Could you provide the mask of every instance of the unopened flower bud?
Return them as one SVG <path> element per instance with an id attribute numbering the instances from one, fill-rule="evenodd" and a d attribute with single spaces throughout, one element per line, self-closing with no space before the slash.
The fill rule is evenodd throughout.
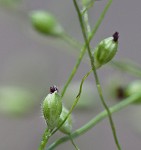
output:
<path id="1" fill-rule="evenodd" d="M 83 5 L 87 5 L 90 1 L 91 0 L 82 0 Z"/>
<path id="2" fill-rule="evenodd" d="M 117 51 L 118 47 L 118 40 L 119 36 L 118 32 L 115 32 L 112 37 L 107 38 L 101 41 L 96 48 L 94 52 L 94 59 L 95 67 L 98 68 L 107 63 L 114 57 Z"/>
<path id="3" fill-rule="evenodd" d="M 141 93 L 141 80 L 136 80 L 138 81 L 135 81 L 131 83 L 125 88 L 125 92 L 126 96 L 130 96 L 137 93 Z M 138 99 L 138 100 L 133 103 L 141 103 L 141 98 Z"/>
<path id="4" fill-rule="evenodd" d="M 49 129 L 53 129 L 58 126 L 60 115 L 62 111 L 62 104 L 61 97 L 58 93 L 58 90 L 56 86 L 54 86 L 50 88 L 50 92 L 47 96 L 43 102 L 42 107 L 43 115 L 45 120 L 47 124 Z"/>
<path id="5" fill-rule="evenodd" d="M 63 31 L 62 27 L 61 26 L 57 21 L 55 17 L 51 14 L 47 12 L 43 11 L 33 11 L 30 15 L 33 27 L 39 32 L 46 35 L 57 36 L 61 35 Z"/>
<path id="6" fill-rule="evenodd" d="M 66 134 L 70 134 L 72 129 L 72 116 L 71 113 L 65 122 L 60 128 L 59 130 L 64 133 Z M 59 124 L 61 124 L 66 117 L 69 112 L 64 106 L 63 106 L 59 121 Z"/>

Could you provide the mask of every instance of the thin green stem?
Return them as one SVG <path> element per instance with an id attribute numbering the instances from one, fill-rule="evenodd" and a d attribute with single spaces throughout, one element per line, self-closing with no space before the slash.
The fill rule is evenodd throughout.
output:
<path id="1" fill-rule="evenodd" d="M 88 15 L 87 10 L 84 14 L 84 19 L 86 23 L 86 28 L 88 35 L 91 33 L 91 27 L 90 27 L 88 19 Z"/>
<path id="2" fill-rule="evenodd" d="M 132 74 L 133 75 L 138 76 L 136 77 L 141 77 L 141 67 L 137 66 L 138 65 L 132 62 L 126 62 L 116 61 L 112 61 L 110 64 L 114 67 L 115 67 L 123 71 L 125 71 Z"/>
<path id="3" fill-rule="evenodd" d="M 82 10 L 82 16 L 86 11 L 87 13 L 88 9 L 92 7 L 92 5 L 93 7 L 96 0 L 93 0 L 89 2 L 90 3 L 86 5 L 88 6 L 84 6 L 86 7 Z"/>
<path id="4" fill-rule="evenodd" d="M 82 45 L 81 43 L 76 40 L 68 34 L 64 32 L 61 36 L 62 39 L 67 43 L 73 47 L 79 49 L 81 49 Z"/>
<path id="5" fill-rule="evenodd" d="M 84 81 L 85 81 L 92 71 L 91 69 L 82 79 L 81 82 L 78 94 L 77 95 L 71 108 L 65 118 L 62 122 L 56 129 L 51 132 L 50 136 L 51 136 L 57 132 L 65 122 L 68 118 L 70 114 L 71 114 L 78 102 L 80 98 L 81 94 Z M 78 150 L 77 146 L 76 146 L 71 137 L 71 136 L 70 134 L 70 139 L 75 148 Z"/>
<path id="6" fill-rule="evenodd" d="M 82 11 L 83 13 L 83 10 L 84 12 L 85 13 L 81 14 L 83 17 L 85 21 L 85 26 L 87 33 L 87 35 L 88 37 L 91 32 L 91 28 L 89 22 L 88 11 L 85 11 L 84 10 L 86 9 L 86 7 L 82 2 L 82 9 L 83 7 Z"/>
<path id="7" fill-rule="evenodd" d="M 72 144 L 76 150 L 80 150 L 79 149 L 74 142 L 72 136 L 71 138 L 71 134 L 69 134 L 70 139 Z"/>
<path id="8" fill-rule="evenodd" d="M 52 135 L 58 131 L 59 129 L 65 122 L 74 109 L 77 104 L 79 100 L 81 95 L 82 89 L 83 84 L 86 79 L 92 71 L 91 69 L 82 79 L 79 90 L 78 94 L 75 99 L 73 104 L 65 118 L 62 122 L 51 134 Z"/>
<path id="9" fill-rule="evenodd" d="M 109 0 L 105 7 L 98 20 L 90 35 L 88 38 L 88 42 L 90 43 L 90 42 L 95 35 L 95 33 L 96 33 L 104 18 L 107 12 L 113 1 L 114 0 Z"/>
<path id="10" fill-rule="evenodd" d="M 42 140 L 38 149 L 39 150 L 44 150 L 47 143 L 50 137 L 51 130 L 47 128 L 44 133 L 42 137 Z"/>
<path id="11" fill-rule="evenodd" d="M 107 111 L 104 111 L 100 113 L 95 117 L 83 126 L 72 133 L 71 136 L 73 139 L 78 137 L 89 131 L 91 129 L 96 125 L 106 118 L 108 115 Z M 141 93 L 136 93 L 138 94 L 135 94 L 125 99 L 124 99 L 119 103 L 111 107 L 110 108 L 110 112 L 112 113 L 117 112 L 124 108 L 128 106 L 132 103 L 139 99 L 140 97 L 141 99 Z M 65 136 L 57 140 L 49 146 L 46 150 L 52 150 L 54 149 L 61 144 L 66 142 L 71 139 L 70 138 L 69 136 Z"/>
<path id="12" fill-rule="evenodd" d="M 112 117 L 112 116 L 108 107 L 105 101 L 102 93 L 102 89 L 100 83 L 97 73 L 94 63 L 94 58 L 91 52 L 90 45 L 88 40 L 86 31 L 84 22 L 85 20 L 83 22 L 83 18 L 79 9 L 79 7 L 76 0 L 73 0 L 74 4 L 75 7 L 78 15 L 79 20 L 83 35 L 85 42 L 87 46 L 88 53 L 90 58 L 92 69 L 93 67 L 94 78 L 95 78 L 98 91 L 101 101 L 108 114 L 108 116 L 111 127 L 113 134 L 113 138 L 114 136 L 115 143 L 118 149 L 119 150 L 121 150 L 121 147 L 118 140 L 115 127 Z M 87 22 L 86 23 L 87 25 Z"/>
<path id="13" fill-rule="evenodd" d="M 79 57 L 70 75 L 61 93 L 62 97 L 63 97 L 69 85 L 77 71 L 80 64 L 86 51 L 87 46 L 85 43 L 81 50 Z M 88 38 L 88 42 L 90 42 L 95 35 L 104 18 L 108 10 L 112 3 L 112 0 L 109 0 L 107 4 L 101 14 L 97 22 L 96 23 L 96 24 Z"/>

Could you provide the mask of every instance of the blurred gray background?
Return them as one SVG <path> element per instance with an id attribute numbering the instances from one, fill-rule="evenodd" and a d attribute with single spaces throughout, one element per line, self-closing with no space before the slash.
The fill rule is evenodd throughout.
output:
<path id="1" fill-rule="evenodd" d="M 46 10 L 53 13 L 68 33 L 83 42 L 83 40 L 76 13 L 72 0 L 23 0 L 15 9 L 7 6 L 0 6 L 0 86 L 15 86 L 22 87 L 33 92 L 36 96 L 36 106 L 27 114 L 16 117 L 4 114 L 0 114 L 0 150 L 37 150 L 37 149 L 46 126 L 42 117 L 42 114 L 40 110 L 40 104 L 49 91 L 49 87 L 55 84 L 60 88 L 64 85 L 74 65 L 79 54 L 79 51 L 69 47 L 66 43 L 61 40 L 43 36 L 33 30 L 30 21 L 28 17 L 28 13 L 33 10 Z M 141 0 L 114 0 L 112 5 L 96 35 L 95 39 L 91 41 L 91 46 L 95 46 L 99 41 L 106 37 L 111 36 L 115 31 L 119 31 L 120 35 L 119 50 L 116 56 L 116 59 L 124 60 L 128 59 L 140 64 L 141 64 L 141 8 Z M 124 150 L 141 150 L 141 128 L 140 126 L 141 106 L 131 106 L 113 115 L 116 126 L 118 136 L 121 144 Z M 108 120 L 106 119 L 94 128 L 82 136 L 76 139 L 75 141 L 81 150 L 116 150 Z M 76 109 L 74 113 L 74 129 L 78 128 L 87 122 L 99 112 L 104 109 L 101 105 L 96 103 L 96 107 L 90 108 Z M 102 85 L 105 87 L 111 77 L 126 83 L 127 82 L 136 78 L 119 72 L 109 67 L 104 67 L 98 71 Z M 89 13 L 91 26 L 93 26 L 105 5 L 108 0 L 102 0 L 95 3 L 95 7 L 90 9 Z M 77 81 L 79 83 L 84 74 L 89 70 L 90 66 L 83 62 L 73 80 L 73 82 Z M 67 143 L 59 146 L 55 149 L 66 150 L 72 150 L 73 147 L 69 141 Z M 57 133 L 50 139 L 49 143 L 62 136 L 62 133 Z M 86 80 L 91 81 L 91 85 L 95 85 L 92 75 Z M 103 88 L 105 96 L 109 97 L 106 90 Z M 86 56 L 86 61 L 89 61 Z M 111 103 L 106 99 L 109 104 Z M 86 96 L 89 98 L 89 94 Z M 67 101 L 67 98 L 63 101 Z"/>

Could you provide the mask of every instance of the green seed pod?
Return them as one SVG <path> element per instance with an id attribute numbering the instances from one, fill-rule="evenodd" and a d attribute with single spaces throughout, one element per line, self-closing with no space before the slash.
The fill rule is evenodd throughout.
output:
<path id="1" fill-rule="evenodd" d="M 141 93 L 141 80 L 136 80 L 138 81 L 135 81 L 129 84 L 125 89 L 125 94 L 126 96 L 130 96 L 137 93 Z M 136 101 L 133 103 L 141 103 L 141 98 Z"/>
<path id="2" fill-rule="evenodd" d="M 47 96 L 43 102 L 42 107 L 43 115 L 45 120 L 47 124 L 49 129 L 53 129 L 58 126 L 60 115 L 62 111 L 62 104 L 61 97 L 58 93 L 58 90 L 56 86 L 54 86 L 50 88 L 50 92 Z"/>
<path id="3" fill-rule="evenodd" d="M 92 0 L 82 0 L 83 5 L 88 5 L 88 3 Z"/>
<path id="4" fill-rule="evenodd" d="M 57 21 L 55 17 L 51 14 L 47 12 L 43 11 L 35 11 L 30 14 L 32 24 L 35 29 L 39 32 L 46 35 L 54 36 L 58 36 L 62 34 L 63 32 L 63 30 L 61 26 Z"/>
<path id="5" fill-rule="evenodd" d="M 115 32 L 113 36 L 114 37 L 110 37 L 103 40 L 99 43 L 94 52 L 94 55 L 95 67 L 98 68 L 107 63 L 114 57 L 117 51 L 118 47 L 118 40 L 119 36 L 118 32 Z"/>
<path id="6" fill-rule="evenodd" d="M 66 134 L 70 134 L 72 129 L 72 118 L 71 113 L 65 122 L 61 127 L 59 130 L 64 133 Z M 63 106 L 59 121 L 59 124 L 61 124 L 66 117 L 69 112 L 69 111 Z"/>

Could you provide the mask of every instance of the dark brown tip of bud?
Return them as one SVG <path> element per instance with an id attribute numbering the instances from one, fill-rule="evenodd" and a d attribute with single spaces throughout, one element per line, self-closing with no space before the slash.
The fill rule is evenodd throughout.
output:
<path id="1" fill-rule="evenodd" d="M 113 35 L 113 40 L 114 42 L 118 42 L 119 37 L 119 33 L 117 32 L 116 31 Z"/>
<path id="2" fill-rule="evenodd" d="M 120 100 L 124 98 L 125 98 L 124 88 L 122 87 L 118 87 L 116 90 L 117 98 Z"/>
<path id="3" fill-rule="evenodd" d="M 56 85 L 52 85 L 54 86 L 50 87 L 50 92 L 51 94 L 55 92 L 56 90 L 58 93 L 58 89 Z"/>

